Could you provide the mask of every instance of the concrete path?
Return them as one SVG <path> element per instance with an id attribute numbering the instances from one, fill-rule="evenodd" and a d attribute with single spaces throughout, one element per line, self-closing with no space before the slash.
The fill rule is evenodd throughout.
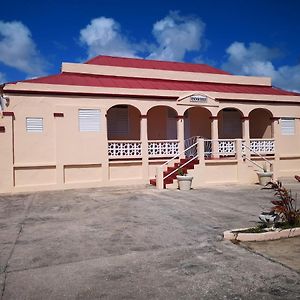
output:
<path id="1" fill-rule="evenodd" d="M 257 221 L 257 216 L 262 209 L 269 207 L 272 191 L 261 190 L 259 186 L 219 186 L 186 192 L 178 191 L 160 191 L 144 187 L 92 189 L 37 193 L 9 196 L 0 196 L 0 287 L 0 298 L 4 300 L 11 299 L 264 299 L 300 299 L 300 275 L 295 270 L 227 241 L 223 241 L 222 234 L 224 230 L 252 225 Z"/>

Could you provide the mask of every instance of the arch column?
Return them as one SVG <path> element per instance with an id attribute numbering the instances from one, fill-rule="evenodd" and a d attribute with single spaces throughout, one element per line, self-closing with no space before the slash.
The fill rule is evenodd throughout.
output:
<path id="1" fill-rule="evenodd" d="M 278 117 L 273 117 L 271 118 L 272 124 L 272 137 L 274 138 L 275 148 L 275 157 L 273 166 L 273 170 L 270 171 L 273 171 L 273 178 L 277 178 L 279 174 L 278 173 L 279 168 L 280 158 L 278 147 L 278 146 L 275 145 L 279 143 L 278 142 L 280 138 L 280 124 L 279 122 L 280 118 Z"/>
<path id="2" fill-rule="evenodd" d="M 109 166 L 108 147 L 108 136 L 107 115 L 107 111 L 109 111 L 105 108 L 101 108 L 101 118 L 102 132 L 101 134 L 102 144 L 105 145 L 104 150 L 99 153 L 102 153 L 102 162 L 101 162 L 103 173 L 102 171 L 103 177 L 102 176 L 103 183 L 108 183 L 110 179 L 109 172 Z"/>
<path id="3" fill-rule="evenodd" d="M 219 137 L 218 130 L 218 116 L 212 116 L 210 117 L 211 123 L 211 130 L 212 148 L 212 157 L 217 158 L 219 158 L 218 151 L 219 146 L 218 141 Z"/>
<path id="4" fill-rule="evenodd" d="M 177 117 L 177 138 L 179 141 L 179 145 L 178 149 L 179 153 L 183 152 L 184 150 L 184 116 L 182 115 Z M 183 153 L 181 158 L 185 157 Z"/>
<path id="5" fill-rule="evenodd" d="M 141 115 L 140 120 L 140 136 L 142 152 L 142 169 L 143 179 L 148 180 L 149 176 L 149 168 L 148 164 L 149 164 L 148 144 L 148 132 L 147 119 L 147 115 Z"/>
<path id="6" fill-rule="evenodd" d="M 250 129 L 249 116 L 247 117 L 242 117 L 242 135 L 245 145 L 250 148 Z M 245 147 L 245 151 L 244 154 L 248 157 L 250 158 L 251 154 L 249 149 Z"/>
<path id="7" fill-rule="evenodd" d="M 242 117 L 242 133 L 243 139 L 247 141 L 248 140 L 250 140 L 250 132 L 249 117 Z"/>

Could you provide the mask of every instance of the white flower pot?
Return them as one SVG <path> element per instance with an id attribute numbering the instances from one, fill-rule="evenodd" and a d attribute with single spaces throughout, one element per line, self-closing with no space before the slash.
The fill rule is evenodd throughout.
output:
<path id="1" fill-rule="evenodd" d="M 181 190 L 185 190 L 183 191 L 190 190 L 191 188 L 191 186 L 193 178 L 192 176 L 186 175 L 180 176 L 182 175 L 177 175 L 178 184 L 178 188 Z"/>
<path id="2" fill-rule="evenodd" d="M 272 181 L 273 173 L 274 172 L 257 172 L 257 173 L 259 180 L 259 184 L 263 186 L 265 186 L 268 182 Z"/>

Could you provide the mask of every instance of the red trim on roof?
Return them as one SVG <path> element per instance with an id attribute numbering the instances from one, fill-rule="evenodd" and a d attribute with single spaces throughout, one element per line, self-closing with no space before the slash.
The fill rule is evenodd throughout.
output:
<path id="1" fill-rule="evenodd" d="M 60 73 L 62 74 L 32 79 L 23 82 L 63 85 L 89 86 L 98 87 L 144 89 L 165 90 L 188 91 L 207 91 L 229 93 L 261 94 L 272 95 L 281 95 L 300 96 L 300 94 L 283 90 L 269 86 L 249 85 L 230 84 L 218 83 L 195 82 L 187 81 L 142 78 L 122 77 L 98 75 L 73 73 Z"/>
<path id="2" fill-rule="evenodd" d="M 222 74 L 231 74 L 224 71 L 210 66 L 205 64 L 198 64 L 178 62 L 165 61 L 151 60 L 132 58 L 119 57 L 105 56 L 98 56 L 91 59 L 84 64 L 100 65 L 122 67 L 140 68 L 147 69 L 153 69 L 174 71 L 193 72 L 205 73 Z"/>

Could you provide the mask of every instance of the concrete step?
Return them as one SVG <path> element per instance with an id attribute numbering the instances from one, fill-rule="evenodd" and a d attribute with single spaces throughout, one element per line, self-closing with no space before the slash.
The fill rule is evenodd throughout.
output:
<path id="1" fill-rule="evenodd" d="M 178 169 L 179 166 L 189 161 L 190 159 L 188 158 L 186 159 L 180 159 L 180 161 L 179 163 L 175 163 L 173 167 L 168 167 L 166 171 L 162 172 L 164 177 L 168 175 L 177 169 Z M 199 164 L 199 160 L 195 159 L 183 167 L 182 166 L 182 170 L 186 175 L 188 172 L 188 170 L 192 170 L 196 164 Z M 164 188 L 166 188 L 166 185 L 172 185 L 174 180 L 175 182 L 176 180 L 176 185 L 177 183 L 176 177 L 178 174 L 179 173 L 175 172 L 174 173 L 164 180 Z M 150 179 L 150 184 L 156 186 L 156 179 Z"/>

